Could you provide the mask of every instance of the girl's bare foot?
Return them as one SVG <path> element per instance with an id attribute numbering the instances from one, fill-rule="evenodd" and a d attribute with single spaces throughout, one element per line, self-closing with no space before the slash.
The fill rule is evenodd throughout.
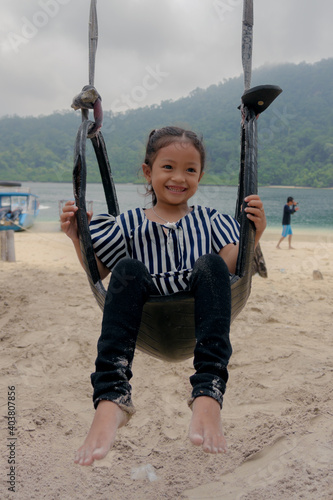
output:
<path id="1" fill-rule="evenodd" d="M 205 396 L 200 396 L 194 400 L 192 408 L 193 412 L 189 432 L 189 437 L 192 443 L 197 446 L 202 446 L 204 452 L 211 453 L 216 453 L 227 452 L 227 447 L 226 440 L 223 434 L 220 413 L 220 405 L 215 399 Z"/>
<path id="2" fill-rule="evenodd" d="M 99 460 L 105 457 L 113 445 L 116 437 L 116 433 L 118 429 L 127 423 L 128 419 L 127 415 L 118 405 L 113 402 L 105 400 L 101 400 L 98 404 L 92 424 L 87 436 L 83 444 L 76 453 L 74 462 L 81 465 L 91 465 L 95 460 Z"/>

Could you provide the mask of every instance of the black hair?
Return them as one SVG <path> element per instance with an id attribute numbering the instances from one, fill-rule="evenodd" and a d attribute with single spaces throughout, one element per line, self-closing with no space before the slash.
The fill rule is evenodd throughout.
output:
<path id="1" fill-rule="evenodd" d="M 152 130 L 149 135 L 146 150 L 144 163 L 151 168 L 160 149 L 168 146 L 175 142 L 188 142 L 192 144 L 198 152 L 200 156 L 201 172 L 204 170 L 206 156 L 202 138 L 199 138 L 197 134 L 191 131 L 178 127 L 172 126 L 168 126 L 160 129 Z M 150 184 L 147 188 L 147 195 L 152 193 L 152 200 L 154 206 L 156 203 L 156 197 L 153 189 Z"/>
<path id="2" fill-rule="evenodd" d="M 287 198 L 287 203 L 294 201 L 293 196 L 292 198 L 291 196 Z"/>

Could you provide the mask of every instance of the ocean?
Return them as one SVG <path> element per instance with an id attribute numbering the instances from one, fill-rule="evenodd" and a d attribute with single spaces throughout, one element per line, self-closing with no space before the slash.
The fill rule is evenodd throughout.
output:
<path id="1" fill-rule="evenodd" d="M 292 218 L 292 227 L 311 231 L 326 230 L 333 230 L 333 189 L 274 187 L 260 187 L 259 194 L 263 200 L 269 229 L 281 228 L 283 207 L 286 202 L 288 196 L 292 196 L 299 204 L 299 211 Z M 55 223 L 59 221 L 59 201 L 73 199 L 73 189 L 71 183 L 36 183 L 23 182 L 22 186 L 29 187 L 32 193 L 39 196 L 40 212 L 35 224 L 37 231 L 39 226 L 43 227 L 43 231 L 52 231 L 59 226 Z M 213 186 L 207 186 L 201 185 L 190 203 L 213 207 L 223 213 L 234 215 L 237 195 L 237 187 Z M 117 184 L 116 189 L 121 213 L 132 208 L 149 206 L 149 200 L 145 195 L 145 185 L 129 184 Z M 86 200 L 92 202 L 94 214 L 107 212 L 102 185 L 89 183 L 87 187 L 87 193 Z"/>

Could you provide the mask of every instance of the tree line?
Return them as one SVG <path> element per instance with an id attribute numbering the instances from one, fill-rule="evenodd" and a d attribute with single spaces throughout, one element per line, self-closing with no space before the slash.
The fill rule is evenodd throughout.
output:
<path id="1" fill-rule="evenodd" d="M 333 59 L 326 59 L 314 64 L 285 64 L 274 66 L 264 66 L 253 72 L 252 85 L 275 84 L 282 88 L 283 92 L 267 111 L 261 115 L 258 122 L 259 172 L 259 185 L 290 185 L 310 187 L 333 187 L 333 112 L 330 105 L 333 101 Z M 104 111 L 103 135 L 107 146 L 111 168 L 116 182 L 141 182 L 140 167 L 144 157 L 146 140 L 151 129 L 173 124 L 191 129 L 203 136 L 207 152 L 206 174 L 202 181 L 209 184 L 237 185 L 238 181 L 240 138 L 240 113 L 238 108 L 243 90 L 242 76 L 204 89 L 196 88 L 187 97 L 174 101 L 164 101 L 160 104 L 115 114 L 111 111 Z M 68 110 L 47 116 L 33 117 L 5 116 L 0 121 L 0 180 L 67 182 L 72 179 L 74 141 L 81 118 L 79 112 Z M 92 149 L 88 144 L 88 182 L 100 182 L 100 176 Z"/>

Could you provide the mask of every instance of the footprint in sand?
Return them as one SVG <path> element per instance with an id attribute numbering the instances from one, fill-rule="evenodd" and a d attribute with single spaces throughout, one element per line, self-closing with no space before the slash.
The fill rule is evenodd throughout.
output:
<path id="1" fill-rule="evenodd" d="M 329 415 L 320 415 L 312 420 L 305 434 L 277 438 L 275 442 L 247 459 L 235 471 L 221 475 L 221 481 L 207 484 L 191 490 L 187 490 L 182 494 L 189 500 L 239 500 L 255 491 L 260 489 L 263 494 L 274 485 L 274 489 L 279 487 L 278 483 L 282 480 L 287 481 L 290 477 L 294 478 L 290 471 L 301 470 L 310 470 L 313 479 L 318 475 L 325 475 L 330 476 L 331 466 L 333 462 L 333 451 L 332 442 L 333 438 L 332 421 Z M 303 481 L 298 485 L 303 488 Z"/>

